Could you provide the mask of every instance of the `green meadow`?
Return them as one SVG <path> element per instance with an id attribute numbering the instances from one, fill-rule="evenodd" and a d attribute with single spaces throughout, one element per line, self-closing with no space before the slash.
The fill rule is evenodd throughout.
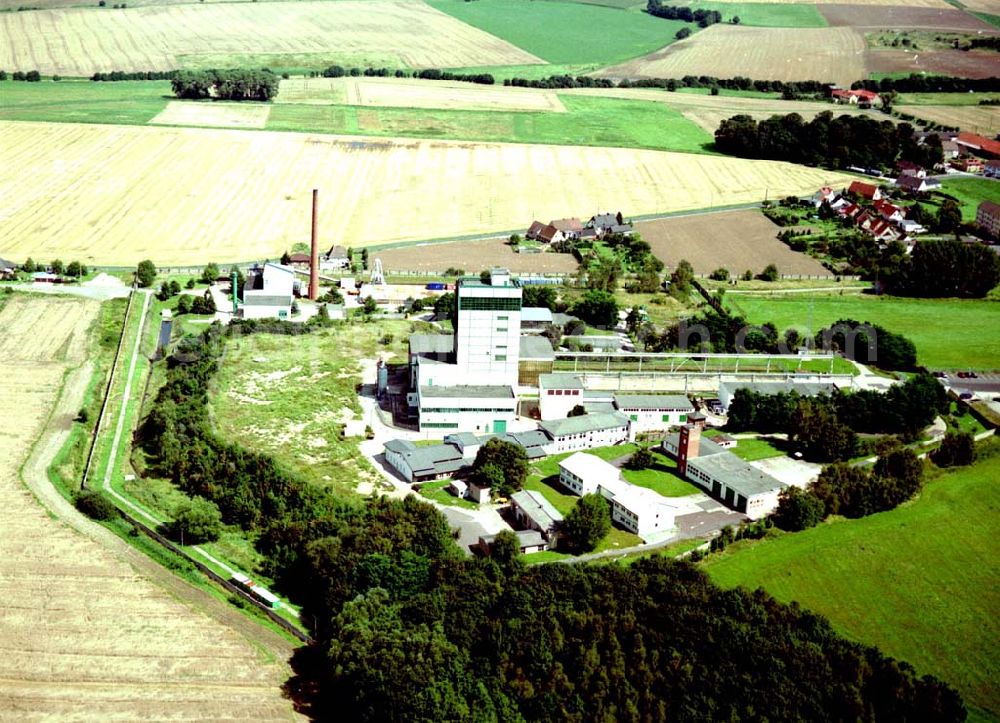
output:
<path id="1" fill-rule="evenodd" d="M 0 120 L 13 120 L 121 124 L 145 124 L 165 108 L 172 95 L 169 81 L 144 81 L 94 82 L 87 80 L 44 81 L 35 83 L 6 81 L 0 82 Z"/>
<path id="2" fill-rule="evenodd" d="M 650 53 L 674 42 L 677 31 L 686 27 L 697 33 L 697 25 L 653 17 L 638 9 L 621 9 L 597 5 L 539 0 L 528 3 L 518 0 L 477 0 L 471 3 L 460 0 L 430 0 L 430 5 L 468 24 L 495 35 L 552 64 L 594 63 L 608 65 Z"/>
<path id="3" fill-rule="evenodd" d="M 780 601 L 797 603 L 828 618 L 837 630 L 851 638 L 878 647 L 887 654 L 910 662 L 920 673 L 936 675 L 959 689 L 975 719 L 996 719 L 1000 714 L 1000 645 L 1000 627 L 997 616 L 1000 600 L 997 530 L 1000 525 L 1000 455 L 994 443 L 993 455 L 968 468 L 942 474 L 928 484 L 916 500 L 892 511 L 857 520 L 836 519 L 806 531 L 750 543 L 741 543 L 722 554 L 709 557 L 703 567 L 723 587 L 763 588 Z"/>
<path id="4" fill-rule="evenodd" d="M 685 3 L 694 8 L 716 10 L 722 14 L 724 22 L 730 22 L 734 16 L 740 18 L 740 25 L 784 28 L 806 28 L 825 27 L 829 25 L 815 5 L 807 4 L 723 2 L 718 3 L 701 1 Z"/>
<path id="5" fill-rule="evenodd" d="M 919 363 L 934 369 L 1000 369 L 1000 303 L 988 300 L 919 299 L 866 295 L 811 295 L 793 294 L 766 296 L 731 294 L 727 303 L 755 323 L 774 322 L 780 330 L 793 326 L 809 328 L 813 333 L 839 319 L 846 318 L 875 323 L 909 337 L 916 346 Z"/>
<path id="6" fill-rule="evenodd" d="M 995 203 L 1000 203 L 1000 181 L 983 178 L 961 177 L 963 178 L 945 178 L 942 182 L 942 187 L 941 191 L 961 201 L 963 221 L 971 221 L 975 219 L 977 206 L 984 201 L 991 201 Z"/>

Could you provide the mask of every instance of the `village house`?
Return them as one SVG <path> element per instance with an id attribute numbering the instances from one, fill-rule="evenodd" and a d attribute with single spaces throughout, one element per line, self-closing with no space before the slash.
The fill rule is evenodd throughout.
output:
<path id="1" fill-rule="evenodd" d="M 974 174 L 982 173 L 984 169 L 985 165 L 982 160 L 972 156 L 965 156 L 954 160 L 950 163 L 951 167 L 962 172 Z"/>
<path id="2" fill-rule="evenodd" d="M 18 268 L 15 263 L 2 258 L 0 258 L 0 279 L 9 279 L 14 277 Z"/>
<path id="3" fill-rule="evenodd" d="M 831 91 L 831 98 L 834 103 L 843 104 L 853 104 L 862 107 L 871 107 L 881 104 L 880 96 L 875 92 L 861 89 L 855 90 L 835 89 Z"/>
<path id="4" fill-rule="evenodd" d="M 954 140 L 960 146 L 969 149 L 986 158 L 1000 158 L 1000 142 L 977 134 L 962 131 Z"/>
<path id="5" fill-rule="evenodd" d="M 579 218 L 573 218 L 559 219 L 550 221 L 549 225 L 555 228 L 563 234 L 564 238 L 569 239 L 579 239 L 584 227 Z"/>
<path id="6" fill-rule="evenodd" d="M 1000 205 L 991 201 L 984 201 L 977 207 L 976 218 L 976 225 L 994 237 L 1000 237 Z"/>
<path id="7" fill-rule="evenodd" d="M 896 169 L 900 175 L 911 175 L 920 178 L 925 178 L 927 175 L 927 171 L 920 165 L 910 161 L 901 159 L 896 162 Z"/>
<path id="8" fill-rule="evenodd" d="M 901 175 L 894 181 L 895 185 L 904 191 L 912 193 L 919 192 L 925 192 L 938 189 L 941 185 L 940 182 L 932 178 L 921 178 L 910 175 Z"/>
<path id="9" fill-rule="evenodd" d="M 566 238 L 565 234 L 555 226 L 551 224 L 543 224 L 538 221 L 534 221 L 524 235 L 527 239 L 537 241 L 543 243 L 553 243 L 561 241 Z"/>
<path id="10" fill-rule="evenodd" d="M 309 254 L 305 253 L 293 253 L 288 255 L 288 263 L 287 265 L 293 268 L 303 270 L 309 270 L 311 262 L 311 258 Z"/>
<path id="11" fill-rule="evenodd" d="M 619 234 L 628 235 L 634 232 L 631 225 L 624 223 L 622 215 L 619 211 L 617 214 L 607 213 L 599 214 L 592 217 L 586 226 L 595 233 L 597 238 L 603 237 L 608 234 Z"/>
<path id="12" fill-rule="evenodd" d="M 885 221 L 899 222 L 903 220 L 904 214 L 902 208 L 884 199 L 881 199 L 874 202 L 873 207 L 876 212 Z"/>
<path id="13" fill-rule="evenodd" d="M 325 271 L 338 270 L 349 268 L 350 264 L 350 254 L 346 248 L 338 245 L 334 245 L 329 250 L 320 260 L 320 269 Z"/>
<path id="14" fill-rule="evenodd" d="M 876 185 L 865 183 L 861 181 L 853 181 L 848 188 L 847 192 L 863 199 L 870 201 L 878 200 L 882 198 L 882 194 L 880 190 Z"/>

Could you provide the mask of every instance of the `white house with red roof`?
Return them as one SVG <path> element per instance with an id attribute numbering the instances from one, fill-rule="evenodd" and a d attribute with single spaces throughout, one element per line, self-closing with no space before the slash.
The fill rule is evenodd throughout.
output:
<path id="1" fill-rule="evenodd" d="M 867 183 L 860 181 L 853 181 L 848 188 L 848 192 L 870 201 L 878 200 L 882 198 L 882 194 L 880 190 L 876 185 Z"/>
<path id="2" fill-rule="evenodd" d="M 861 89 L 855 90 L 850 90 L 836 89 L 831 92 L 831 99 L 836 103 L 842 103 L 869 106 L 878 105 L 881 101 L 880 96 L 875 92 Z"/>

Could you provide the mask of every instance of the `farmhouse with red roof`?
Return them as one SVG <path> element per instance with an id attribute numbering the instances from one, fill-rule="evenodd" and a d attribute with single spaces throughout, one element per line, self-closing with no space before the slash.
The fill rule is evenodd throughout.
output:
<path id="1" fill-rule="evenodd" d="M 853 181 L 848 188 L 848 192 L 870 201 L 878 200 L 882 198 L 881 191 L 873 184 L 869 184 L 859 181 Z"/>

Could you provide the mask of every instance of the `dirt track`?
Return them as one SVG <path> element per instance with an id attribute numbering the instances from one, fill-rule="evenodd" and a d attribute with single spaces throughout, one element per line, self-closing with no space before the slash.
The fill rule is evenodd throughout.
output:
<path id="1" fill-rule="evenodd" d="M 223 603 L 181 581 L 101 527 L 80 516 L 50 485 L 45 471 L 66 439 L 93 371 L 75 346 L 62 361 L 55 358 L 23 360 L 9 353 L 0 364 L 0 474 L 0 586 L 5 601 L 0 622 L 0 694 L 0 719 L 29 719 L 40 717 L 99 719 L 227 718 L 292 719 L 291 703 L 281 698 L 280 686 L 290 673 L 284 664 L 293 646 L 235 612 Z M 43 318 L 70 317 L 85 328 L 96 312 L 95 303 L 36 296 L 27 303 L 34 310 L 44 306 Z M 13 329 L 10 304 L 0 315 L 0 332 Z M 30 491 L 18 482 L 17 468 L 28 457 L 21 474 Z M 21 334 L 21 347 L 30 348 L 29 337 Z"/>

